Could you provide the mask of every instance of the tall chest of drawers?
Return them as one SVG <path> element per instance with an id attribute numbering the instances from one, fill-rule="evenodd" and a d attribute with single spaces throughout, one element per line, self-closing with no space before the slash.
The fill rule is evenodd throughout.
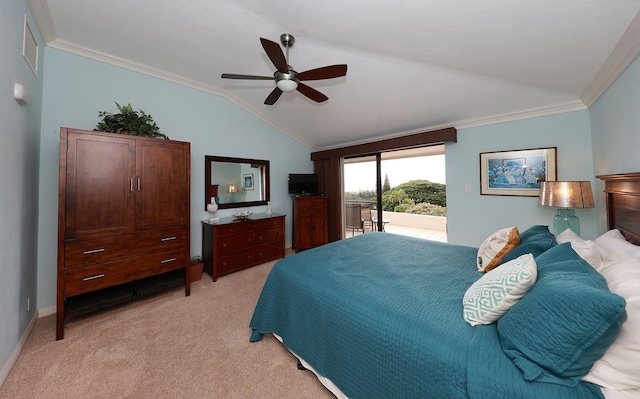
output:
<path id="1" fill-rule="evenodd" d="M 285 216 L 276 214 L 255 214 L 242 221 L 232 217 L 212 221 L 206 220 L 202 221 L 202 243 L 204 270 L 209 273 L 214 281 L 220 276 L 234 272 L 272 260 L 285 257 Z"/>
<path id="2" fill-rule="evenodd" d="M 328 243 L 328 201 L 326 196 L 298 196 L 293 198 L 293 248 L 298 252 L 326 244 Z"/>
<path id="3" fill-rule="evenodd" d="M 189 264 L 190 238 L 189 234 L 190 174 L 190 143 L 65 128 L 61 128 L 59 179 L 57 308 L 56 339 L 62 339 L 64 335 L 64 323 L 68 313 L 68 302 L 74 297 L 184 268 L 185 274 Z M 185 294 L 189 295 L 189 281 L 185 278 Z"/>

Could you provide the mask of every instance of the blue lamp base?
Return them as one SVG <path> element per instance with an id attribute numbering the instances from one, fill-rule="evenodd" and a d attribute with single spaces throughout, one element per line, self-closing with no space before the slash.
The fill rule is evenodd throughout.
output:
<path id="1" fill-rule="evenodd" d="M 557 236 L 568 228 L 575 232 L 580 237 L 580 225 L 579 218 L 575 214 L 574 210 L 568 209 L 559 209 L 554 219 L 554 225 L 556 237 Z"/>

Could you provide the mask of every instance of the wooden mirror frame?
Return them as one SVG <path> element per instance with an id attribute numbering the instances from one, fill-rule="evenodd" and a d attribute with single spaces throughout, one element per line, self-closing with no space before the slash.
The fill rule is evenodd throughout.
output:
<path id="1" fill-rule="evenodd" d="M 264 168 L 264 175 L 254 177 L 257 179 L 262 176 L 262 183 L 264 186 L 264 198 L 257 201 L 250 201 L 227 203 L 219 203 L 217 208 L 222 209 L 238 208 L 252 206 L 266 205 L 270 200 L 270 181 L 269 160 L 263 160 L 239 158 L 205 155 L 205 211 L 210 201 L 211 197 L 217 197 L 218 186 L 211 183 L 212 165 L 213 162 L 220 162 L 256 165 Z"/>

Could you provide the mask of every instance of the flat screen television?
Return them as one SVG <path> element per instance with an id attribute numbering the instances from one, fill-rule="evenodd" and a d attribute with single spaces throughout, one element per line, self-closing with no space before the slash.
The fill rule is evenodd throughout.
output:
<path id="1" fill-rule="evenodd" d="M 318 194 L 318 174 L 289 174 L 288 183 L 288 188 L 289 194 L 294 195 L 314 195 Z"/>

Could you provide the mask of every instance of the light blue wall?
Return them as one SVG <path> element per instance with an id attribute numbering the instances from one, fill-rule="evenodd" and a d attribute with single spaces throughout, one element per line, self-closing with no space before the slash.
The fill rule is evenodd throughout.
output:
<path id="1" fill-rule="evenodd" d="M 516 197 L 480 195 L 480 172 L 479 153 L 497 151 L 551 147 L 557 147 L 557 158 L 558 180 L 587 180 L 594 181 L 589 116 L 588 110 L 458 130 L 458 142 L 446 145 L 447 196 L 448 220 L 448 242 L 478 247 L 485 238 L 498 229 L 515 225 L 521 230 L 537 224 L 549 225 L 553 233 L 553 218 L 557 209 L 539 206 L 537 197 Z M 581 235 L 585 238 L 592 238 L 596 236 L 595 209 L 575 210 L 581 222 Z M 465 187 L 468 183 L 471 187 L 471 192 L 466 192 Z"/>
<path id="2" fill-rule="evenodd" d="M 0 314 L 0 366 L 7 362 L 37 310 L 37 255 L 35 238 L 38 230 L 38 182 L 42 77 L 42 62 L 39 66 L 39 78 L 35 76 L 22 56 L 24 19 L 26 14 L 33 32 L 37 35 L 41 51 L 43 42 L 24 0 L 3 0 L 0 9 L 0 120 L 2 124 L 0 131 L 0 203 Z M 13 98 L 14 82 L 26 86 L 29 96 L 28 104 L 21 106 Z M 31 301 L 31 310 L 27 311 L 27 298 Z"/>
<path id="3" fill-rule="evenodd" d="M 55 303 L 58 163 L 59 126 L 92 129 L 98 122 L 98 110 L 116 110 L 113 101 L 132 104 L 151 113 L 165 133 L 174 139 L 192 142 L 192 177 L 191 254 L 200 254 L 200 220 L 208 216 L 203 209 L 204 154 L 264 159 L 271 160 L 271 188 L 274 211 L 288 215 L 286 243 L 290 243 L 290 199 L 287 194 L 286 177 L 291 172 L 312 173 L 309 149 L 266 124 L 224 98 L 51 49 L 46 49 L 28 10 L 26 0 L 4 0 L 0 13 L 0 119 L 3 123 L 0 151 L 1 200 L 0 247 L 0 364 L 6 364 L 35 314 L 35 309 L 49 307 Z M 591 109 L 587 111 L 459 130 L 459 142 L 447 146 L 447 179 L 449 214 L 449 238 L 451 242 L 476 246 L 491 232 L 508 225 L 551 224 L 555 210 L 539 207 L 535 198 L 479 196 L 479 152 L 557 146 L 559 179 L 591 179 L 596 185 L 597 206 L 604 208 L 593 175 L 639 171 L 640 111 L 640 61 L 636 60 Z M 39 78 L 35 77 L 22 57 L 22 32 L 25 13 L 40 43 Z M 603 209 L 579 211 L 584 237 L 592 237 L 604 231 Z M 14 82 L 28 87 L 31 101 L 25 106 L 20 106 L 12 98 Z M 26 299 L 31 298 L 32 310 L 26 311 Z M 471 184 L 471 194 L 464 191 L 465 184 Z M 228 209 L 218 214 L 233 213 Z"/>
<path id="4" fill-rule="evenodd" d="M 640 58 L 637 58 L 617 80 L 599 99 L 590 109 L 591 124 L 593 141 L 593 152 L 594 166 L 596 175 L 640 172 Z M 604 212 L 605 204 L 602 196 L 598 196 L 596 205 L 599 211 L 598 226 L 600 231 L 606 230 L 606 216 Z M 601 193 L 605 185 L 598 180 L 596 190 Z"/>
<path id="5" fill-rule="evenodd" d="M 41 154 L 40 159 L 40 223 L 38 241 L 38 297 L 40 307 L 54 306 L 56 293 L 56 257 L 59 130 L 61 126 L 92 130 L 99 120 L 98 110 L 116 111 L 114 101 L 124 104 L 130 103 L 137 109 L 142 109 L 151 114 L 163 133 L 167 134 L 171 139 L 191 142 L 191 255 L 201 254 L 201 220 L 209 217 L 204 208 L 204 155 L 214 155 L 269 160 L 271 176 L 271 201 L 274 213 L 287 214 L 287 226 L 286 243 L 291 244 L 291 200 L 287 193 L 287 177 L 289 173 L 309 173 L 314 168 L 310 159 L 310 149 L 255 117 L 240 107 L 222 97 L 53 49 L 47 48 L 45 52 L 46 73 L 44 77 Z M 218 210 L 218 216 L 227 216 L 237 210 Z M 248 210 L 264 213 L 267 207 L 255 207 Z"/>

